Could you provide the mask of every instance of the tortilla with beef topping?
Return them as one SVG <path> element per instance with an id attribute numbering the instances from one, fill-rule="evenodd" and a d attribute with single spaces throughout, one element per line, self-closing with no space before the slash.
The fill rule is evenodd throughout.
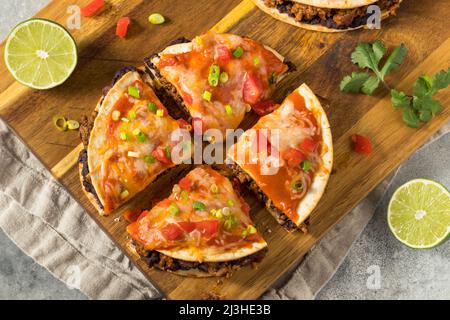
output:
<path id="1" fill-rule="evenodd" d="M 129 225 L 127 229 L 134 242 L 135 250 L 153 266 L 183 275 L 205 276 L 222 275 L 250 262 L 255 262 L 262 259 L 267 244 L 256 229 L 250 217 L 248 204 L 235 191 L 230 181 L 216 171 L 206 166 L 200 166 L 193 170 L 175 185 L 169 197 L 156 204 L 151 210 L 142 212 L 137 221 Z"/>
<path id="2" fill-rule="evenodd" d="M 177 121 L 170 117 L 166 109 L 161 103 L 149 85 L 151 80 L 148 76 L 134 68 L 130 68 L 118 78 L 96 107 L 94 124 L 84 121 L 81 133 L 85 148 L 81 153 L 79 159 L 80 175 L 84 191 L 92 203 L 100 213 L 106 215 L 144 189 L 161 174 L 168 169 L 175 166 L 171 158 L 171 151 L 174 144 L 170 139 L 172 132 L 184 126 L 186 122 L 181 120 Z"/>
<path id="3" fill-rule="evenodd" d="M 188 42 L 184 41 L 170 46 L 160 53 L 146 60 L 146 64 L 155 82 L 156 87 L 174 96 L 174 101 L 181 106 L 193 121 L 201 124 L 203 131 L 210 129 L 218 129 L 223 134 L 229 129 L 236 129 L 243 119 L 246 112 L 252 109 L 259 114 L 270 112 L 273 105 L 270 101 L 272 92 L 276 83 L 283 78 L 286 73 L 294 67 L 288 63 L 284 63 L 284 58 L 273 50 L 251 39 L 230 34 L 219 34 L 212 32 L 207 32 Z"/>
<path id="4" fill-rule="evenodd" d="M 335 32 L 352 30 L 364 27 L 367 23 L 368 18 L 373 13 L 368 13 L 367 10 L 370 5 L 377 5 L 381 11 L 381 20 L 396 14 L 402 0 L 337 0 L 333 1 L 329 0 L 252 0 L 258 7 L 266 13 L 279 20 L 305 29 L 326 32 Z"/>
<path id="5" fill-rule="evenodd" d="M 303 84 L 287 97 L 278 109 L 260 119 L 252 129 L 247 130 L 227 152 L 228 156 L 232 161 L 231 166 L 237 178 L 255 192 L 257 196 L 265 202 L 267 208 L 282 226 L 289 230 L 296 229 L 302 225 L 320 200 L 326 186 L 332 167 L 333 148 L 330 127 L 326 115 L 317 98 L 307 85 Z"/>

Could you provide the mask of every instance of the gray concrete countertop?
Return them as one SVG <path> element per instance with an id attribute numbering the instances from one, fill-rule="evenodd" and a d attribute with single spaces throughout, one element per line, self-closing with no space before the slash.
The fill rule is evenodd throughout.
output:
<path id="1" fill-rule="evenodd" d="M 431 144 L 419 150 L 404 164 L 371 221 L 351 248 L 346 258 L 334 276 L 318 294 L 317 299 L 450 299 L 450 241 L 439 247 L 429 250 L 415 250 L 407 248 L 394 238 L 387 227 L 386 212 L 387 204 L 396 187 L 413 178 L 424 177 L 436 180 L 448 187 L 450 186 L 450 168 L 449 163 L 450 133 Z M 63 283 L 53 277 L 50 273 L 27 256 L 0 230 L 0 299 L 87 299 L 81 292 L 69 288 Z M 3 0 L 0 15 L 0 39 L 4 39 L 13 25 L 30 17 L 49 1 L 43 0 Z"/>

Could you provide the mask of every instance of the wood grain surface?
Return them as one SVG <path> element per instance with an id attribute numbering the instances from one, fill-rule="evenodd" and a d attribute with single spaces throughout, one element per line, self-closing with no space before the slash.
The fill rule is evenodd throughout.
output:
<path id="1" fill-rule="evenodd" d="M 279 101 L 301 83 L 306 82 L 325 102 L 325 108 L 331 122 L 335 151 L 335 167 L 324 196 L 312 215 L 309 234 L 287 234 L 251 195 L 245 195 L 257 226 L 269 244 L 269 253 L 257 269 L 247 267 L 234 273 L 231 277 L 218 282 L 217 278 L 200 279 L 184 278 L 148 268 L 143 261 L 133 256 L 129 256 L 150 280 L 171 299 L 195 299 L 208 298 L 213 292 L 225 299 L 254 299 L 264 293 L 277 279 L 291 268 L 323 235 L 450 118 L 450 95 L 448 89 L 437 96 L 445 107 L 443 113 L 419 129 L 405 127 L 400 114 L 392 108 L 388 92 L 380 88 L 374 96 L 342 94 L 339 90 L 339 83 L 343 76 L 357 69 L 350 62 L 349 55 L 358 42 L 383 39 L 388 49 L 402 42 L 408 47 L 408 55 L 403 65 L 387 78 L 388 83 L 398 84 L 398 88 L 410 92 L 417 76 L 425 73 L 430 75 L 450 65 L 450 31 L 447 20 L 450 15 L 450 7 L 447 0 L 405 0 L 396 17 L 383 22 L 381 30 L 362 30 L 348 33 L 328 34 L 305 31 L 275 20 L 256 9 L 250 0 L 155 1 L 135 0 L 122 1 L 110 0 L 108 10 L 93 18 L 83 18 L 81 29 L 72 31 L 79 48 L 79 64 L 73 75 L 61 86 L 48 91 L 31 90 L 14 81 L 1 60 L 0 65 L 0 115 L 23 140 L 42 162 L 82 205 L 112 239 L 129 255 L 125 230 L 126 222 L 121 217 L 124 210 L 130 207 L 148 207 L 151 199 L 164 196 L 169 192 L 174 181 L 190 169 L 182 165 L 109 217 L 99 217 L 81 190 L 76 162 L 81 145 L 76 132 L 61 133 L 54 128 L 51 120 L 54 115 L 63 115 L 76 119 L 92 111 L 103 87 L 110 83 L 115 71 L 126 65 L 141 65 L 144 57 L 161 50 L 172 40 L 181 36 L 190 38 L 206 30 L 226 31 L 251 37 L 274 48 L 297 65 L 298 70 L 283 81 L 275 95 Z M 90 1 L 61 0 L 53 2 L 36 15 L 66 24 L 68 6 L 74 4 L 84 5 Z M 372 137 L 375 149 L 373 155 L 365 156 L 351 152 L 350 137 L 354 132 Z M 129 16 L 134 21 L 126 41 L 114 35 L 115 23 L 120 16 Z M 146 19 L 151 12 L 160 12 L 170 19 L 167 24 L 159 26 L 150 25 Z M 247 126 L 256 119 L 249 118 L 242 125 Z"/>

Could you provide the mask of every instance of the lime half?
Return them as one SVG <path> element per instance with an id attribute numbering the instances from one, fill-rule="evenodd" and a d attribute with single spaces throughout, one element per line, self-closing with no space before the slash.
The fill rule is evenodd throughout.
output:
<path id="1" fill-rule="evenodd" d="M 416 179 L 408 182 L 398 188 L 393 195 L 388 206 L 388 223 L 391 230 L 397 239 L 409 247 L 422 249 L 431 248 L 443 242 L 449 234 L 450 228 L 450 193 L 444 186 L 434 181 L 425 179 Z"/>
<path id="2" fill-rule="evenodd" d="M 37 89 L 47 89 L 55 87 L 61 84 L 69 77 L 76 67 L 77 61 L 77 48 L 74 40 L 66 29 L 60 25 L 54 22 L 42 19 L 31 19 L 17 25 L 11 32 L 6 42 L 4 56 L 7 67 L 16 80 L 29 87 Z"/>

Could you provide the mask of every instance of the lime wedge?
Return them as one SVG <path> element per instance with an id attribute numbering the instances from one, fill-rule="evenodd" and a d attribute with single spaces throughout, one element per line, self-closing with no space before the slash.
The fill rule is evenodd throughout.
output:
<path id="1" fill-rule="evenodd" d="M 400 241 L 409 247 L 421 249 L 432 248 L 445 241 L 449 234 L 450 228 L 450 193 L 444 186 L 434 181 L 425 179 L 414 179 L 401 186 L 396 190 L 391 199 L 388 208 L 388 224 L 395 237 Z"/>
<path id="2" fill-rule="evenodd" d="M 25 85 L 35 89 L 47 89 L 55 87 L 63 83 L 71 74 L 74 70 L 77 63 L 77 48 L 74 40 L 66 29 L 60 25 L 54 22 L 42 19 L 31 19 L 17 25 L 11 32 L 6 42 L 4 56 L 7 67 L 16 80 Z"/>

